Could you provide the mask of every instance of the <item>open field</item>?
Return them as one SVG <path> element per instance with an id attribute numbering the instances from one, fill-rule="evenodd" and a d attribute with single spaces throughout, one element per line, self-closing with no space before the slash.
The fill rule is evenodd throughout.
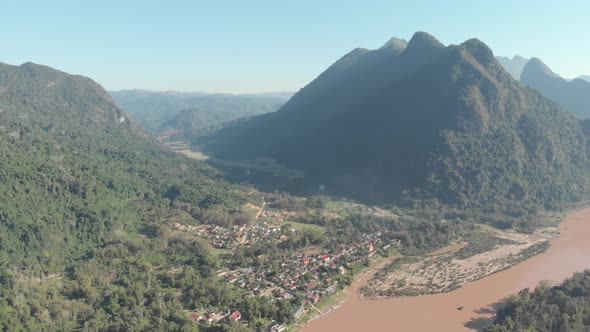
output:
<path id="1" fill-rule="evenodd" d="M 173 142 L 165 142 L 164 144 L 177 153 L 183 154 L 192 159 L 198 160 L 201 161 L 207 160 L 210 158 L 208 156 L 199 151 L 194 150 L 190 148 L 190 146 L 185 142 L 179 141 L 175 141 Z"/>
<path id="2" fill-rule="evenodd" d="M 380 207 L 376 206 L 370 206 L 354 202 L 341 200 L 331 200 L 321 212 L 325 215 L 332 215 L 337 217 L 346 216 L 352 213 L 369 213 L 381 217 L 386 217 L 396 219 L 398 219 L 400 216 L 392 211 L 384 209 Z"/>
<path id="3" fill-rule="evenodd" d="M 304 172 L 288 168 L 285 166 L 278 163 L 273 158 L 259 158 L 252 160 L 227 160 L 212 158 L 209 160 L 214 164 L 225 167 L 235 168 L 244 170 L 246 172 L 251 171 L 255 171 L 273 174 L 273 175 L 283 177 L 292 180 L 305 178 L 305 174 Z"/>
<path id="4" fill-rule="evenodd" d="M 309 224 L 301 223 L 293 221 L 285 220 L 274 220 L 273 222 L 278 224 L 282 226 L 286 225 L 290 225 L 293 229 L 302 231 L 305 230 L 309 230 L 324 233 L 326 232 L 326 228 L 319 225 L 313 224 Z"/>

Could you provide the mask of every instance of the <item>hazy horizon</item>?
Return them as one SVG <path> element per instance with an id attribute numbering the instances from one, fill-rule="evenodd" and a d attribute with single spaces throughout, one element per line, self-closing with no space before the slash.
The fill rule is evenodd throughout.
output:
<path id="1" fill-rule="evenodd" d="M 0 62 L 17 65 L 30 61 L 93 78 L 110 91 L 132 89 L 241 94 L 299 90 L 340 57 L 356 47 L 376 49 L 393 36 L 409 40 L 415 31 L 427 31 L 445 44 L 458 44 L 470 38 L 478 38 L 490 46 L 496 55 L 507 56 L 539 57 L 557 73 L 568 79 L 590 74 L 590 64 L 586 60 L 590 54 L 590 47 L 582 42 L 588 39 L 590 25 L 586 17 L 590 4 L 580 1 L 571 2 L 566 7 L 549 1 L 498 2 L 483 4 L 461 1 L 455 1 L 442 7 L 436 2 L 430 1 L 402 5 L 398 2 L 375 1 L 361 6 L 330 1 L 319 4 L 306 1 L 288 4 L 262 1 L 255 5 L 232 1 L 223 4 L 179 1 L 164 7 L 153 1 L 119 3 L 110 0 L 97 4 L 82 4 L 72 1 L 57 1 L 50 4 L 38 1 L 31 4 L 13 3 L 4 5 L 0 24 L 7 37 Z M 566 18 L 555 23 L 555 17 Z"/>

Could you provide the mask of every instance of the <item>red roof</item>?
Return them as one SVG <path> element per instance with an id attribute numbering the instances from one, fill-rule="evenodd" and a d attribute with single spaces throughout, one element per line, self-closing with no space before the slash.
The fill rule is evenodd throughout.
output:
<path id="1" fill-rule="evenodd" d="M 194 313 L 191 315 L 192 319 L 197 320 L 197 321 L 202 318 L 201 316 L 196 313 Z"/>
<path id="2" fill-rule="evenodd" d="M 309 290 L 313 289 L 319 285 L 314 281 L 313 280 L 308 283 L 304 284 L 305 288 Z"/>
<path id="3" fill-rule="evenodd" d="M 236 320 L 241 318 L 241 313 L 238 311 L 236 311 L 232 313 L 229 317 L 230 320 Z"/>

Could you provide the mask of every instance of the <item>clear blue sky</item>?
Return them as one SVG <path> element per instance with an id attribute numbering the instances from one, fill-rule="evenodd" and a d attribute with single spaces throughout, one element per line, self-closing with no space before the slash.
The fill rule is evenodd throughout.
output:
<path id="1" fill-rule="evenodd" d="M 409 39 L 416 30 L 427 31 L 446 44 L 456 44 L 473 37 L 483 40 L 499 55 L 537 56 L 563 77 L 573 77 L 590 73 L 590 0 L 434 1 L 345 1 L 299 0 L 291 1 L 269 0 L 149 1 L 104 0 L 98 1 L 41 1 L 11 0 L 0 4 L 0 28 L 2 39 L 0 62 L 15 64 L 31 61 L 93 78 L 110 90 L 137 88 L 156 90 L 172 90 L 218 92 L 255 92 L 297 90 L 314 78 L 337 59 L 355 47 L 377 48 L 393 36 Z"/>

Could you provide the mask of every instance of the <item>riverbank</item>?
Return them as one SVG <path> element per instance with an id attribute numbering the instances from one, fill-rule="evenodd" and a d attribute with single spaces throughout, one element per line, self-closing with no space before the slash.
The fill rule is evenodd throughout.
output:
<path id="1" fill-rule="evenodd" d="M 363 295 L 370 298 L 387 298 L 399 296 L 416 296 L 449 292 L 459 288 L 468 282 L 478 280 L 507 269 L 547 250 L 549 246 L 549 240 L 557 235 L 557 227 L 545 228 L 533 234 L 528 234 L 492 229 L 488 226 L 481 226 L 481 231 L 464 239 L 468 242 L 458 243 L 430 254 L 418 257 L 405 257 L 387 266 L 366 284 L 362 288 Z"/>
<path id="2" fill-rule="evenodd" d="M 377 300 L 369 300 L 349 295 L 346 301 L 338 309 L 311 322 L 305 327 L 303 331 L 357 331 L 361 330 L 382 331 L 389 331 L 393 329 L 401 331 L 476 331 L 490 323 L 498 306 L 504 298 L 526 287 L 534 287 L 542 281 L 560 282 L 574 273 L 590 267 L 590 240 L 590 208 L 569 214 L 559 225 L 559 235 L 550 241 L 552 246 L 544 253 L 533 257 L 511 268 L 476 281 L 467 283 L 461 288 L 449 293 Z M 360 288 L 368 279 L 361 279 L 354 280 L 347 294 L 357 294 Z"/>
<path id="3" fill-rule="evenodd" d="M 294 324 L 290 326 L 289 331 L 299 331 L 306 326 L 309 322 L 330 314 L 348 301 L 352 297 L 359 298 L 361 297 L 360 288 L 367 282 L 374 277 L 375 274 L 383 269 L 387 265 L 400 258 L 400 254 L 393 254 L 388 257 L 379 257 L 372 259 L 370 266 L 362 270 L 358 274 L 354 276 L 352 283 L 336 293 L 322 300 L 312 308 L 313 307 L 307 308 L 307 313 Z"/>

